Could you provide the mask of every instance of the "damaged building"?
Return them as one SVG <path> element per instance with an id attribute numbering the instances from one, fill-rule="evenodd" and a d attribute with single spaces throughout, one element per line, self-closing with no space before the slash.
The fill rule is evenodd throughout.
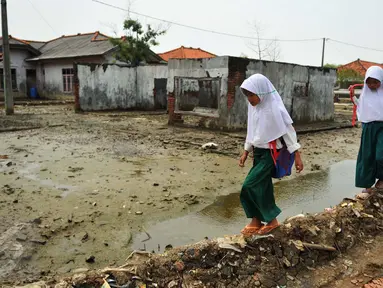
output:
<path id="1" fill-rule="evenodd" d="M 170 59 L 168 63 L 168 81 L 167 85 L 168 97 L 169 123 L 174 123 L 182 121 L 182 115 L 190 115 L 200 117 L 203 124 L 211 128 L 231 130 L 242 129 L 246 127 L 247 117 L 247 98 L 241 94 L 240 87 L 241 83 L 252 74 L 259 73 L 263 74 L 269 78 L 279 92 L 287 109 L 296 123 L 303 123 L 325 121 L 330 121 L 334 119 L 333 89 L 336 79 L 336 69 L 331 69 L 297 65 L 293 64 L 272 62 L 224 56 L 210 59 Z"/>
<path id="2" fill-rule="evenodd" d="M 19 39 L 9 35 L 13 93 L 15 98 L 24 98 L 30 96 L 31 88 L 35 88 L 41 97 L 53 98 L 63 96 L 74 96 L 74 63 L 92 63 L 97 64 L 112 63 L 116 62 L 115 57 L 116 47 L 109 41 L 110 37 L 97 31 L 91 33 L 68 35 L 64 35 L 58 38 L 44 42 Z M 150 64 L 165 63 L 158 55 L 151 51 L 146 62 Z M 3 74 L 2 61 L 0 63 L 1 79 Z M 1 80 L 0 92 L 3 93 L 3 80 Z M 2 48 L 2 38 L 0 38 L 0 45 Z"/>

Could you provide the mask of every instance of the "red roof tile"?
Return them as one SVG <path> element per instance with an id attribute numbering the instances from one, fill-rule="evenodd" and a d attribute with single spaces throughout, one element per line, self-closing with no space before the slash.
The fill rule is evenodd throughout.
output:
<path id="1" fill-rule="evenodd" d="M 360 75 L 365 76 L 365 74 L 368 68 L 369 68 L 372 66 L 378 66 L 383 68 L 383 64 L 376 63 L 374 62 L 366 61 L 358 59 L 359 60 L 354 61 L 344 65 L 338 67 L 338 70 L 342 70 L 349 69 L 353 70 L 359 73 Z"/>
<path id="2" fill-rule="evenodd" d="M 167 61 L 170 59 L 195 59 L 208 58 L 212 58 L 216 57 L 216 55 L 198 48 L 187 47 L 181 46 L 181 47 L 170 51 L 158 54 L 163 60 Z"/>

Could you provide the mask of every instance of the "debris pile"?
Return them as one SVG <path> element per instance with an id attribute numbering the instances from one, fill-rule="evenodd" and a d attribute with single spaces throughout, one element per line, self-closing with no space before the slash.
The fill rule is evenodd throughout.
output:
<path id="1" fill-rule="evenodd" d="M 57 287 L 169 287 L 311 287 L 310 271 L 321 265 L 329 265 L 330 261 L 362 242 L 367 242 L 382 233 L 383 225 L 383 193 L 377 192 L 367 199 L 362 201 L 351 199 L 345 199 L 337 206 L 322 213 L 311 215 L 302 215 L 288 219 L 282 226 L 271 235 L 263 236 L 254 236 L 245 240 L 242 236 L 234 236 L 211 240 L 205 240 L 190 246 L 169 250 L 160 256 L 143 251 L 134 251 L 126 260 L 126 264 L 116 268 L 108 268 L 87 274 L 78 274 L 59 283 Z"/>

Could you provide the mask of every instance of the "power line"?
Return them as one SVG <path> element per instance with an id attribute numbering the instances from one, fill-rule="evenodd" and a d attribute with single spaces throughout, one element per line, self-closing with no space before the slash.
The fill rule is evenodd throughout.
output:
<path id="1" fill-rule="evenodd" d="M 59 32 L 58 34 L 55 30 L 45 18 L 42 14 L 33 3 L 31 0 L 28 0 L 28 1 L 31 5 L 32 7 L 37 13 L 41 18 L 51 29 L 54 33 L 55 34 L 58 36 L 59 36 Z M 64 41 L 65 45 L 69 48 L 72 49 L 72 48 L 68 43 Z"/>
<path id="2" fill-rule="evenodd" d="M 322 40 L 322 38 L 304 39 L 274 39 L 258 38 L 247 36 L 228 33 L 211 30 L 197 27 L 180 23 L 159 18 L 140 13 L 136 12 L 126 9 L 98 0 L 92 0 L 92 1 L 112 8 L 144 17 L 163 22 L 182 27 L 196 30 L 209 33 L 232 37 L 244 39 L 258 40 L 267 41 L 290 42 L 305 42 Z"/>
<path id="3" fill-rule="evenodd" d="M 357 45 L 350 43 L 345 42 L 332 39 L 329 38 L 328 41 L 330 41 L 344 45 L 349 46 L 351 46 L 357 48 L 368 50 L 380 52 L 383 52 L 383 50 L 379 49 L 373 48 L 362 46 Z"/>
<path id="4" fill-rule="evenodd" d="M 58 35 L 58 34 L 55 30 L 44 17 L 35 6 L 32 2 L 33 1 L 29 0 L 28 1 L 31 5 L 33 9 L 37 12 L 44 22 L 51 28 L 54 33 Z"/>

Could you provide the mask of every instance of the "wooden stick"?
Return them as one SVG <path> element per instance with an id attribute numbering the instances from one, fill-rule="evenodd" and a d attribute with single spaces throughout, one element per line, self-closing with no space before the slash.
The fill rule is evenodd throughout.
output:
<path id="1" fill-rule="evenodd" d="M 106 268 L 100 271 L 103 273 L 116 272 L 125 272 L 133 274 L 135 273 L 131 270 L 133 269 L 119 268 Z"/>
<path id="2" fill-rule="evenodd" d="M 303 246 L 306 248 L 310 249 L 319 250 L 335 252 L 336 250 L 337 249 L 333 247 L 320 244 L 314 244 L 302 242 Z"/>

